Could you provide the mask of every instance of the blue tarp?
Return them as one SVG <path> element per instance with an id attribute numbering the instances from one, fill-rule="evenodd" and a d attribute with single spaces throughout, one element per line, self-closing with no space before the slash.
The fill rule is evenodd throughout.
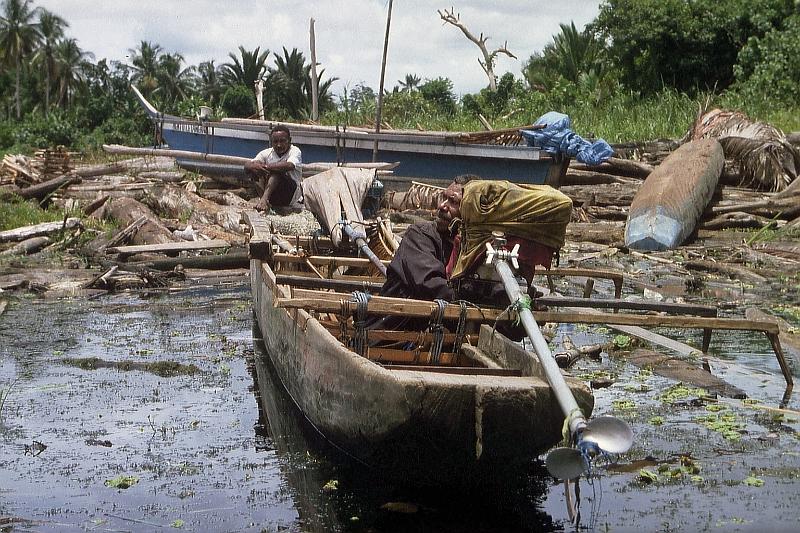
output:
<path id="1" fill-rule="evenodd" d="M 521 135 L 525 138 L 529 146 L 534 146 L 543 149 L 548 153 L 554 155 L 558 154 L 576 158 L 579 162 L 590 165 L 598 165 L 609 159 L 613 154 L 613 149 L 603 138 L 592 143 L 582 138 L 570 129 L 571 124 L 570 119 L 567 115 L 556 112 L 548 112 L 540 117 L 534 125 L 545 125 L 544 129 L 532 130 L 520 130 Z"/>

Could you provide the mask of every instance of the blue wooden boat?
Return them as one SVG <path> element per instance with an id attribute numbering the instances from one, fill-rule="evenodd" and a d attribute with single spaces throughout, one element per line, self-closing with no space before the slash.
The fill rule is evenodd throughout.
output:
<path id="1" fill-rule="evenodd" d="M 671 154 L 648 176 L 635 195 L 630 208 L 625 231 L 625 245 L 631 248 L 647 251 L 661 251 L 679 247 L 693 231 L 715 191 L 724 163 L 724 155 L 721 145 L 714 139 L 701 139 L 686 143 Z"/>
<path id="2" fill-rule="evenodd" d="M 184 118 L 159 112 L 134 86 L 134 92 L 155 126 L 160 139 L 172 149 L 211 154 L 228 155 L 251 158 L 269 145 L 269 133 L 275 125 L 284 124 L 291 130 L 293 143 L 301 148 L 304 162 L 333 162 L 342 163 L 371 162 L 376 141 L 378 148 L 378 160 L 399 163 L 396 174 L 403 177 L 447 180 L 464 173 L 476 174 L 484 178 L 503 179 L 518 183 L 558 185 L 568 165 L 568 158 L 555 158 L 538 148 L 525 146 L 515 129 L 473 133 L 401 131 L 395 130 L 378 133 L 362 128 L 346 128 L 244 119 L 225 119 L 217 121 Z M 186 168 L 235 175 L 243 171 L 239 167 L 178 159 L 178 163 Z"/>

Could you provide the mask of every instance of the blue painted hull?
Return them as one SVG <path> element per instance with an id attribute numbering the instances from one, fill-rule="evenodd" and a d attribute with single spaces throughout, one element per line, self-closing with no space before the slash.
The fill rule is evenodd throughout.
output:
<path id="1" fill-rule="evenodd" d="M 503 179 L 519 183 L 557 185 L 566 168 L 567 161 L 557 160 L 535 148 L 524 146 L 510 146 L 460 143 L 445 134 L 370 133 L 363 131 L 338 132 L 331 129 L 314 130 L 302 124 L 292 129 L 292 142 L 302 150 L 304 162 L 372 162 L 375 140 L 379 143 L 377 160 L 401 165 L 394 171 L 397 176 L 421 179 L 450 179 L 457 175 L 469 173 L 488 179 Z M 172 149 L 211 154 L 230 155 L 251 158 L 269 145 L 269 123 L 209 122 L 191 120 L 159 113 L 137 92 L 141 102 L 156 125 L 164 142 Z M 206 163 L 195 163 L 193 168 L 210 169 L 214 166 Z"/>

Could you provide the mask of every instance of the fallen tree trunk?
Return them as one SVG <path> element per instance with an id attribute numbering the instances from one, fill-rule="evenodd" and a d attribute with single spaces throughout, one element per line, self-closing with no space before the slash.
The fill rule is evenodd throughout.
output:
<path id="1" fill-rule="evenodd" d="M 221 206 L 196 194 L 171 185 L 156 186 L 148 191 L 148 203 L 155 205 L 170 216 L 180 218 L 189 213 L 188 223 L 194 226 L 211 225 L 218 225 L 227 230 L 241 234 L 245 233 L 245 228 L 240 224 L 242 208 L 229 206 Z"/>
<path id="2" fill-rule="evenodd" d="M 751 283 L 756 283 L 760 284 L 766 282 L 766 278 L 757 274 L 746 268 L 738 267 L 732 265 L 703 260 L 691 260 L 684 263 L 683 266 L 688 269 L 702 271 L 724 274 L 730 278 L 745 281 Z"/>
<path id="3" fill-rule="evenodd" d="M 119 221 L 121 225 L 128 226 L 143 216 L 146 221 L 138 229 L 131 239 L 132 244 L 154 244 L 174 242 L 177 240 L 161 221 L 148 207 L 137 201 L 129 198 L 116 198 L 106 203 L 105 208 L 106 214 Z"/>
<path id="4" fill-rule="evenodd" d="M 135 269 L 172 270 L 179 265 L 185 268 L 192 268 L 212 270 L 221 270 L 237 268 L 249 268 L 249 256 L 247 253 L 239 252 L 220 255 L 207 255 L 191 257 L 183 257 L 171 258 L 149 261 L 143 261 L 127 263 L 118 263 L 128 269 Z"/>
<path id="5" fill-rule="evenodd" d="M 47 236 L 41 236 L 39 237 L 35 237 L 22 241 L 10 248 L 1 252 L 0 255 L 6 256 L 11 255 L 28 255 L 37 252 L 52 242 Z"/>
<path id="6" fill-rule="evenodd" d="M 10 230 L 0 231 L 0 243 L 5 242 L 11 242 L 22 241 L 34 237 L 42 236 L 46 235 L 67 229 L 71 229 L 80 225 L 80 219 L 76 218 L 69 218 L 64 221 L 48 222 L 29 226 L 21 227 Z"/>
<path id="7" fill-rule="evenodd" d="M 767 218 L 743 212 L 729 212 L 707 221 L 702 222 L 699 227 L 705 230 L 718 230 L 732 228 L 755 228 L 760 229 L 773 222 Z"/>
<path id="8" fill-rule="evenodd" d="M 19 189 L 16 194 L 25 199 L 34 199 L 41 200 L 53 192 L 63 187 L 76 183 L 80 183 L 81 178 L 74 175 L 69 174 L 29 187 Z"/>
<path id="9" fill-rule="evenodd" d="M 587 223 L 571 223 L 568 224 L 566 234 L 568 240 L 573 241 L 587 241 L 601 244 L 614 245 L 619 245 L 624 242 L 624 224 L 619 224 L 599 222 Z"/>

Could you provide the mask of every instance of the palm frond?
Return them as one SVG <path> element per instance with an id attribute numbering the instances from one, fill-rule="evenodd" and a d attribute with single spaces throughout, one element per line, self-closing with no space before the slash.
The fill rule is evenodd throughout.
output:
<path id="1" fill-rule="evenodd" d="M 800 168 L 800 153 L 787 139 L 783 132 L 768 124 L 751 120 L 741 112 L 714 109 L 699 116 L 691 131 L 691 138 L 717 138 L 722 145 L 726 158 L 737 164 L 740 170 L 741 184 L 756 188 L 779 191 L 784 189 L 797 178 Z"/>

